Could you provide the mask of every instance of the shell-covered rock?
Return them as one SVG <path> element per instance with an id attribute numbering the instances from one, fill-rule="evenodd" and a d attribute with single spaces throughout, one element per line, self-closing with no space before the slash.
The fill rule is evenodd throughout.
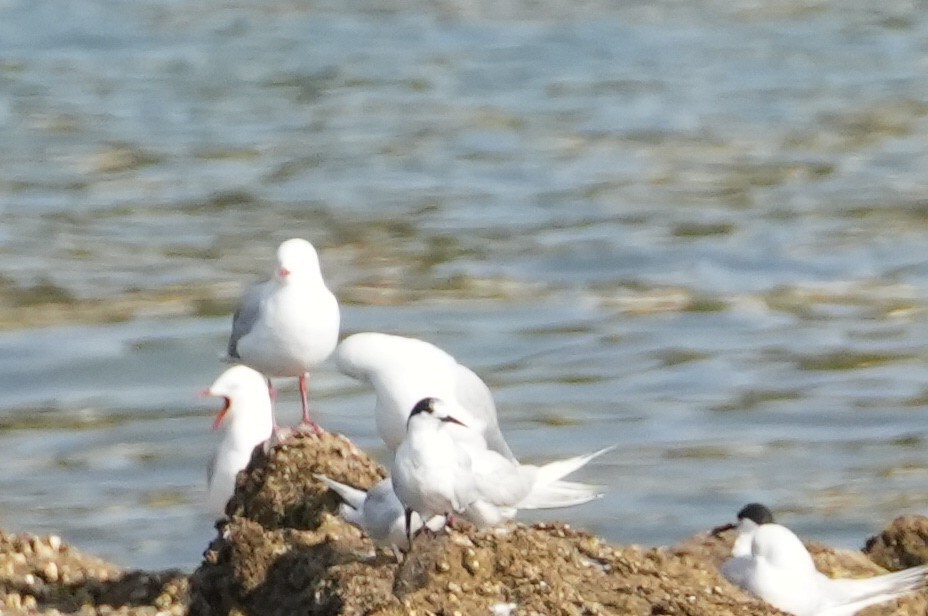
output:
<path id="1" fill-rule="evenodd" d="M 83 554 L 65 543 L 57 536 L 40 537 L 28 534 L 9 535 L 0 531 L 0 614 L 32 614 L 77 613 L 87 616 L 98 614 L 156 614 L 178 616 L 186 612 L 188 577 L 182 571 L 174 570 L 157 572 L 125 571 L 96 557 Z"/>

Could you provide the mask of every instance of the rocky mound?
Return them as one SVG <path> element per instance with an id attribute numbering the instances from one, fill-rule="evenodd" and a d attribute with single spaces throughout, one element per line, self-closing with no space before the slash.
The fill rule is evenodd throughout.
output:
<path id="1" fill-rule="evenodd" d="M 410 554 L 400 565 L 389 552 L 376 553 L 373 544 L 334 514 L 338 501 L 312 477 L 317 472 L 358 487 L 368 487 L 382 476 L 382 470 L 341 436 L 298 436 L 266 456 L 257 452 L 248 475 L 241 474 L 239 489 L 229 505 L 230 519 L 210 548 L 203 566 L 192 576 L 190 612 L 194 615 L 245 613 L 271 616 L 298 613 L 320 614 L 656 614 L 753 616 L 779 613 L 724 581 L 717 568 L 730 552 L 733 533 L 718 539 L 705 533 L 673 548 L 617 547 L 563 524 L 512 525 L 503 530 L 479 531 L 460 526 L 443 535 L 417 537 Z M 885 571 L 860 552 L 840 552 L 812 544 L 811 548 L 821 569 L 835 576 L 870 576 Z M 870 610 L 865 614 L 926 614 L 926 599 L 920 596 Z M 905 528 L 896 533 L 908 537 Z"/>
<path id="2" fill-rule="evenodd" d="M 65 544 L 56 536 L 42 538 L 32 535 L 8 535 L 0 531 L 0 614 L 36 614 L 79 613 L 83 615 L 102 614 L 125 614 L 179 616 L 186 613 L 188 576 L 181 571 L 145 572 L 123 572 L 119 568 L 96 557 L 85 555 Z"/>
<path id="3" fill-rule="evenodd" d="M 228 520 L 217 524 L 217 535 L 208 548 L 202 565 L 189 577 L 179 572 L 126 572 L 95 558 L 82 555 L 55 538 L 0 535 L 0 614 L 32 613 L 127 614 L 255 615 L 330 614 L 560 615 L 589 614 L 712 616 L 759 616 L 781 614 L 729 584 L 717 570 L 731 549 L 732 532 L 717 538 L 704 533 L 671 548 L 616 547 L 565 524 L 512 525 L 502 530 L 478 531 L 462 525 L 437 536 L 420 535 L 402 564 L 390 552 L 378 551 L 360 532 L 334 515 L 339 500 L 313 477 L 317 472 L 358 487 L 370 486 L 383 476 L 383 470 L 342 436 L 297 435 L 268 453 L 256 450 L 247 472 L 240 474 L 236 493 L 227 506 Z M 820 569 L 832 575 L 846 577 L 874 575 L 885 571 L 880 565 L 896 568 L 926 562 L 927 517 L 910 516 L 899 519 L 867 544 L 866 553 L 837 551 L 815 544 L 809 545 Z M 861 612 L 864 616 L 928 614 L 928 596 L 924 593 Z"/>
<path id="4" fill-rule="evenodd" d="M 895 570 L 928 563 L 928 518 L 921 516 L 901 516 L 893 521 L 891 525 L 878 535 L 869 539 L 866 543 L 864 551 L 873 561 L 885 568 Z"/>

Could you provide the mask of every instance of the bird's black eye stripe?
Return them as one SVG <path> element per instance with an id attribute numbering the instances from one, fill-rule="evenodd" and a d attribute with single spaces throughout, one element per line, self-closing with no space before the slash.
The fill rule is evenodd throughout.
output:
<path id="1" fill-rule="evenodd" d="M 432 413 L 434 409 L 433 408 L 434 398 L 428 397 L 430 398 L 425 398 L 416 403 L 411 412 L 410 417 L 414 416 L 420 413 Z"/>

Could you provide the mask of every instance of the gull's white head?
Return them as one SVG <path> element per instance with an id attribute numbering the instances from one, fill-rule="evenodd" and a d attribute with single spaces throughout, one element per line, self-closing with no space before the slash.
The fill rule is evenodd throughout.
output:
<path id="1" fill-rule="evenodd" d="M 454 423 L 465 427 L 467 425 L 452 415 L 452 406 L 440 399 L 432 397 L 428 397 L 419 401 L 413 408 L 408 419 L 408 423 L 418 420 L 417 417 L 429 417 L 439 422 L 443 422 Z"/>
<path id="2" fill-rule="evenodd" d="M 309 277 L 321 277 L 319 262 L 317 252 L 311 243 L 303 239 L 294 238 L 282 242 L 277 251 L 277 268 L 275 272 L 275 278 L 280 282 L 286 282 L 294 278 Z"/>
<path id="3" fill-rule="evenodd" d="M 213 429 L 218 429 L 227 417 L 233 422 L 246 412 L 257 415 L 270 413 L 270 400 L 265 378 L 258 372 L 244 365 L 236 365 L 222 373 L 206 391 L 201 394 L 224 399 L 224 405 L 217 415 L 213 425 Z"/>

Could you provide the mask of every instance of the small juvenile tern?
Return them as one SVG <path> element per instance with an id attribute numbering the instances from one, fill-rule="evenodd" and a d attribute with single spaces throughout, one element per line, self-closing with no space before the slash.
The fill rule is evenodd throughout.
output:
<path id="1" fill-rule="evenodd" d="M 335 481 L 323 475 L 315 476 L 340 496 L 343 502 L 339 508 L 339 515 L 346 521 L 360 528 L 373 542 L 376 546 L 390 548 L 394 551 L 402 545 L 406 537 L 405 528 L 404 508 L 395 494 L 391 478 L 383 479 L 366 491 Z M 434 531 L 440 530 L 445 524 L 445 517 L 437 516 L 428 521 L 427 526 Z M 411 521 L 411 532 L 415 534 L 422 526 L 422 521 L 418 514 L 413 513 Z"/>

